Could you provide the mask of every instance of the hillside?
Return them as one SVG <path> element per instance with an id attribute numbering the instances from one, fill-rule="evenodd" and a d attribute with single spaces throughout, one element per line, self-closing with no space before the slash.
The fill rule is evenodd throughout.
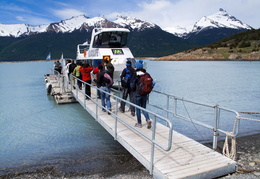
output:
<path id="1" fill-rule="evenodd" d="M 59 59 L 62 53 L 67 58 L 76 58 L 76 49 L 77 45 L 86 41 L 86 40 L 90 40 L 91 35 L 91 31 L 82 30 L 78 30 L 70 33 L 61 33 L 49 32 L 32 35 L 25 38 L 20 38 L 18 39 L 10 37 L 0 37 L 0 61 L 17 61 L 40 60 L 44 60 L 50 51 L 52 55 L 52 59 Z M 167 32 L 166 32 L 159 28 L 155 28 L 151 29 L 147 29 L 142 31 L 137 31 L 135 30 L 130 32 L 128 38 L 128 42 L 127 44 L 130 49 L 135 57 L 157 57 L 166 55 L 189 49 L 196 46 L 193 46 L 186 41 Z M 7 39 L 3 42 L 2 39 Z"/>
<path id="2" fill-rule="evenodd" d="M 249 30 L 245 32 L 242 32 L 221 40 L 212 44 L 200 48 L 196 48 L 171 55 L 158 58 L 157 60 L 168 60 L 166 61 L 174 60 L 178 61 L 179 60 L 187 61 L 192 60 L 260 60 L 260 29 L 256 30 Z"/>

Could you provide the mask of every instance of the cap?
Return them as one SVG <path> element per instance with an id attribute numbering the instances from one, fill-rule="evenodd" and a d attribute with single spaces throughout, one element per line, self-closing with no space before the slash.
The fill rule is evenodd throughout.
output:
<path id="1" fill-rule="evenodd" d="M 140 60 L 135 63 L 135 67 L 138 69 L 143 69 L 143 60 Z"/>
<path id="2" fill-rule="evenodd" d="M 131 61 L 127 61 L 126 64 L 126 66 L 131 66 Z"/>

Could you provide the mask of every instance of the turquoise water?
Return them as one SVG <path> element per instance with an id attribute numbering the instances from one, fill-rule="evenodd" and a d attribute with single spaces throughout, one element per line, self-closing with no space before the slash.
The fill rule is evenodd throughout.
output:
<path id="1" fill-rule="evenodd" d="M 77 103 L 61 105 L 57 105 L 51 96 L 46 95 L 45 84 L 43 76 L 48 73 L 54 62 L 26 62 L 24 63 L 0 63 L 0 139 L 1 143 L 0 152 L 0 176 L 17 171 L 26 171 L 30 168 L 32 170 L 51 166 L 66 173 L 82 173 L 87 174 L 91 173 L 112 172 L 116 173 L 120 167 L 125 166 L 132 170 L 141 165 L 116 141 Z M 218 104 L 221 106 L 239 111 L 260 112 L 260 62 L 167 62 L 147 61 L 148 71 L 156 81 L 155 89 L 164 92 L 188 99 L 209 104 Z M 203 133 L 199 132 L 200 128 L 195 129 L 192 125 L 178 121 L 174 121 L 174 129 L 192 137 L 196 132 L 196 137 L 200 140 L 211 138 Z M 255 122 L 241 121 L 240 133 L 244 135 L 260 132 L 260 127 L 259 122 Z M 158 100 L 155 94 L 151 93 L 151 102 Z"/>

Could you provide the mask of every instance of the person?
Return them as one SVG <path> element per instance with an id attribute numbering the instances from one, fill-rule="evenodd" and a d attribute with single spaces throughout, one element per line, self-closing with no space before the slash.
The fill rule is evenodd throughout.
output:
<path id="1" fill-rule="evenodd" d="M 54 70 L 59 72 L 59 74 L 61 74 L 62 66 L 60 62 L 58 61 L 57 60 L 54 64 Z M 56 72 L 55 73 L 56 75 Z"/>
<path id="2" fill-rule="evenodd" d="M 109 61 L 107 60 L 105 60 L 103 61 L 104 65 L 106 71 L 107 69 L 108 73 L 113 80 L 114 67 L 113 64 Z"/>
<path id="3" fill-rule="evenodd" d="M 64 73 L 67 73 L 68 79 L 70 81 L 69 71 L 69 67 L 71 63 L 71 60 L 66 60 L 66 65 L 64 71 L 65 69 Z"/>
<path id="4" fill-rule="evenodd" d="M 134 76 L 135 72 L 134 67 L 133 69 L 131 61 L 127 61 L 126 63 L 126 67 L 122 72 L 120 76 L 121 80 L 121 85 L 123 90 L 122 95 L 122 97 L 125 101 L 127 98 L 129 94 L 129 96 L 130 102 L 134 103 L 134 92 L 130 87 L 131 78 Z M 125 104 L 127 104 L 123 101 L 121 101 L 121 105 L 120 106 L 119 111 L 123 113 L 125 112 Z M 135 107 L 131 105 L 130 107 L 131 115 L 134 116 L 135 116 Z"/>
<path id="5" fill-rule="evenodd" d="M 101 61 L 96 68 L 93 68 L 95 69 L 91 72 L 96 76 L 96 79 L 93 81 L 97 81 L 98 79 L 98 75 L 100 71 L 98 67 L 101 63 Z M 97 93 L 99 94 L 97 95 L 100 100 L 101 96 L 100 98 L 100 92 L 99 89 Z M 97 84 L 97 88 L 101 87 L 96 83 Z"/>
<path id="6" fill-rule="evenodd" d="M 74 60 L 72 60 L 70 65 L 69 66 L 69 71 L 68 76 L 70 77 L 70 74 L 72 74 L 75 67 L 77 66 L 74 62 Z M 69 77 L 69 81 L 71 81 L 71 77 L 70 79 Z"/>
<path id="7" fill-rule="evenodd" d="M 146 74 L 146 73 L 148 74 L 144 68 L 143 67 L 143 60 L 138 60 L 135 65 L 136 69 L 136 73 L 133 77 L 133 79 L 130 85 L 131 85 L 131 88 L 136 91 L 135 94 L 135 104 L 141 107 L 146 108 L 146 103 L 148 98 L 148 94 L 140 94 L 139 90 L 137 89 L 139 88 L 138 86 L 140 82 L 140 77 Z M 137 124 L 136 122 L 135 127 L 139 127 L 140 128 L 142 127 L 141 114 L 141 110 L 138 108 L 136 108 Z M 150 129 L 152 123 L 147 112 L 142 110 L 142 112 L 146 120 L 147 124 L 147 128 Z"/>
<path id="8" fill-rule="evenodd" d="M 87 83 L 85 86 L 85 94 L 88 96 L 85 96 L 85 99 L 89 100 L 91 96 L 91 85 L 90 87 L 91 81 L 91 74 L 90 74 L 93 69 L 93 67 L 88 63 L 83 63 L 83 64 L 79 69 L 80 73 L 81 71 L 82 77 L 82 81 L 83 81 Z"/>
<path id="9" fill-rule="evenodd" d="M 101 64 L 98 66 L 98 69 L 100 70 L 98 74 L 98 80 L 96 80 L 96 82 L 98 84 L 98 86 L 100 86 L 100 88 L 98 89 L 103 90 L 103 91 L 100 91 L 101 101 L 102 102 L 102 110 L 104 112 L 108 111 L 108 113 L 110 115 L 110 112 L 111 112 L 111 102 L 110 102 L 110 94 L 107 94 L 107 93 L 110 93 L 111 90 L 110 89 L 109 85 L 108 85 L 110 81 L 107 79 L 104 76 L 105 73 L 108 72 L 104 70 L 104 68 L 103 65 Z M 103 91 L 105 91 L 104 93 Z M 107 92 L 106 94 L 105 92 Z"/>
<path id="10" fill-rule="evenodd" d="M 77 65 L 74 69 L 72 74 L 77 77 L 78 81 L 77 79 L 77 85 L 80 90 L 82 89 L 82 82 L 80 81 L 81 79 L 81 72 L 79 70 L 80 66 L 81 68 L 82 63 L 83 62 L 79 61 L 75 63 L 77 64 L 75 65 Z"/>

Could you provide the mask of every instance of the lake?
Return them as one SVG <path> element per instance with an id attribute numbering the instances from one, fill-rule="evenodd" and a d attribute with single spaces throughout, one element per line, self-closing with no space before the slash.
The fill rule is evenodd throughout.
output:
<path id="1" fill-rule="evenodd" d="M 83 174 L 98 173 L 116 173 L 120 167 L 126 168 L 130 171 L 143 167 L 133 157 L 82 108 L 80 104 L 75 103 L 71 104 L 57 105 L 52 96 L 46 95 L 45 82 L 43 76 L 48 73 L 53 66 L 53 62 L 26 62 L 22 63 L 0 63 L 0 106 L 0 139 L 1 143 L 0 152 L 0 176 L 18 171 L 22 172 L 44 168 L 53 167 L 59 171 L 72 174 L 79 173 Z M 187 99 L 213 105 L 217 104 L 221 106 L 241 112 L 260 112 L 260 62 L 227 62 L 223 61 L 209 62 L 195 61 L 197 62 L 176 62 L 146 61 L 147 65 L 147 70 L 156 81 L 156 85 L 154 89 L 163 92 Z M 188 136 L 200 141 L 207 141 L 212 138 L 212 131 L 204 133 L 201 128 L 192 124 L 173 119 L 174 129 Z M 240 131 L 240 136 L 258 133 L 260 132 L 260 127 L 259 122 L 241 120 Z M 150 96 L 151 103 L 159 99 L 153 91 Z M 247 117 L 255 118 L 259 119 L 259 116 L 245 115 Z M 194 110 L 188 112 L 191 116 Z"/>

